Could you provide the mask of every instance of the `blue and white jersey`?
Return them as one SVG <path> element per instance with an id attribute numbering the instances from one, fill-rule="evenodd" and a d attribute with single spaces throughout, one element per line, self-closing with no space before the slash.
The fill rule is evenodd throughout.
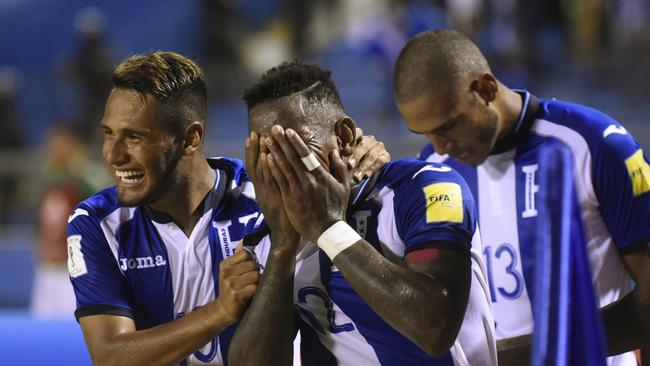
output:
<path id="1" fill-rule="evenodd" d="M 430 143 L 422 151 L 419 158 L 431 162 L 444 162 L 457 170 L 467 181 L 477 202 L 483 246 L 483 255 L 487 270 L 498 339 L 533 333 L 533 321 L 531 310 L 532 285 L 527 283 L 533 267 L 534 250 L 532 246 L 537 220 L 535 198 L 539 191 L 548 188 L 539 185 L 535 175 L 542 161 L 537 158 L 539 149 L 556 144 L 569 147 L 574 161 L 574 183 L 580 206 L 580 214 L 585 230 L 585 243 L 591 267 L 595 289 L 601 307 L 619 299 L 630 291 L 631 278 L 619 256 L 650 240 L 650 169 L 647 158 L 639 145 L 621 125 L 603 113 L 587 107 L 555 100 L 538 100 L 528 93 L 521 91 L 525 102 L 515 132 L 495 148 L 496 152 L 477 168 L 456 161 L 444 155 L 435 154 Z M 631 353 L 608 360 L 610 365 L 636 364 Z"/>
<path id="2" fill-rule="evenodd" d="M 378 251 L 390 260 L 400 261 L 410 251 L 423 245 L 439 241 L 471 257 L 472 278 L 469 302 L 459 336 L 450 352 L 440 357 L 429 357 L 414 343 L 388 325 L 354 290 L 325 254 L 312 243 L 308 243 L 297 256 L 294 289 L 294 303 L 300 316 L 301 350 L 303 363 L 310 366 L 317 365 L 496 365 L 496 352 L 488 289 L 481 257 L 482 252 L 473 199 L 465 182 L 456 172 L 443 164 L 427 164 L 410 159 L 388 163 L 379 174 L 364 183 L 353 200 L 349 224 Z M 265 264 L 271 243 L 267 236 L 255 249 L 259 262 Z"/>
<path id="3" fill-rule="evenodd" d="M 118 204 L 116 187 L 103 190 L 78 205 L 69 218 L 68 241 L 68 266 L 77 301 L 76 317 L 99 314 L 115 314 L 133 318 L 138 331 L 172 321 L 214 300 L 219 292 L 218 276 L 219 262 L 232 254 L 237 241 L 241 240 L 246 223 L 259 215 L 259 209 L 254 200 L 253 188 L 239 161 L 221 158 L 208 160 L 216 173 L 215 185 L 204 200 L 204 213 L 189 237 L 168 217 L 161 217 L 145 207 L 123 207 Z M 228 346 L 234 330 L 232 325 L 181 364 L 198 364 L 225 365 Z"/>

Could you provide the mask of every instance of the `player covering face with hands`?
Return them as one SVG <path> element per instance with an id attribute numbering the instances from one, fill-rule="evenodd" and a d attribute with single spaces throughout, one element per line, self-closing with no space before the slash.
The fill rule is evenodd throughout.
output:
<path id="1" fill-rule="evenodd" d="M 494 364 L 495 354 L 488 300 L 479 256 L 472 253 L 480 250 L 472 198 L 463 180 L 449 167 L 410 160 L 391 161 L 377 173 L 358 183 L 353 179 L 346 161 L 356 146 L 356 124 L 345 112 L 328 71 L 295 61 L 273 68 L 246 92 L 251 135 L 246 144 L 246 162 L 264 217 L 271 234 L 253 248 L 264 269 L 256 294 L 233 339 L 229 359 L 234 364 L 278 365 L 291 363 L 292 342 L 297 328 L 301 330 L 302 364 L 375 365 L 397 365 Z"/>

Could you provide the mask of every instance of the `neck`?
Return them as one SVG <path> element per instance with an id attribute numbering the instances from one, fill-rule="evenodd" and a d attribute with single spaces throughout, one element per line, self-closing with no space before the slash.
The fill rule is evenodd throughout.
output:
<path id="1" fill-rule="evenodd" d="M 497 102 L 497 107 L 500 112 L 500 116 L 502 123 L 500 130 L 497 137 L 497 141 L 503 139 L 511 133 L 516 126 L 517 121 L 523 107 L 523 102 L 521 96 L 517 93 L 500 83 L 500 90 L 504 90 Z"/>
<path id="2" fill-rule="evenodd" d="M 178 226 L 189 236 L 202 215 L 202 203 L 205 197 L 212 188 L 216 177 L 214 170 L 210 167 L 204 156 L 198 153 L 196 157 L 188 157 L 186 161 L 180 160 L 176 169 L 178 173 L 169 189 L 162 198 L 148 206 L 154 210 L 169 215 Z"/>

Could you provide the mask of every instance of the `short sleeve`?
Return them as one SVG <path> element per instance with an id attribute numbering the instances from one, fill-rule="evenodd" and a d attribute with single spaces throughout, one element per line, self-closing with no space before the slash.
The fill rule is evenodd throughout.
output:
<path id="1" fill-rule="evenodd" d="M 91 207 L 82 204 L 75 209 L 68 220 L 68 236 L 67 240 L 68 254 L 68 268 L 77 303 L 76 318 L 88 315 L 103 314 L 111 314 L 127 316 L 133 318 L 133 302 L 129 284 L 126 278 L 119 268 L 117 260 L 112 252 L 101 228 L 99 221 Z"/>
<path id="2" fill-rule="evenodd" d="M 473 198 L 467 185 L 461 176 L 451 168 L 445 165 L 433 163 L 424 166 L 414 174 L 404 179 L 402 183 L 395 187 L 394 203 L 397 231 L 405 246 L 405 253 L 423 244 L 436 244 L 469 253 L 476 226 L 476 211 Z"/>
<path id="3" fill-rule="evenodd" d="M 624 251 L 650 240 L 650 168 L 647 157 L 636 141 L 627 133 L 621 133 L 624 129 L 611 124 L 609 128 L 614 130 L 608 134 L 603 132 L 605 142 L 598 146 L 596 151 L 592 151 L 593 161 L 593 168 L 592 177 L 595 193 L 598 200 L 600 212 L 618 249 Z"/>

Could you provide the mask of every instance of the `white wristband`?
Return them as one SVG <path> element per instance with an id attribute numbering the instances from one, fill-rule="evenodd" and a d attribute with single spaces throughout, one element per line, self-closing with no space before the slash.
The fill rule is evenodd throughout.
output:
<path id="1" fill-rule="evenodd" d="M 320 235 L 317 241 L 318 247 L 322 249 L 328 256 L 332 260 L 341 252 L 362 239 L 360 235 L 344 221 L 337 221 Z"/>

